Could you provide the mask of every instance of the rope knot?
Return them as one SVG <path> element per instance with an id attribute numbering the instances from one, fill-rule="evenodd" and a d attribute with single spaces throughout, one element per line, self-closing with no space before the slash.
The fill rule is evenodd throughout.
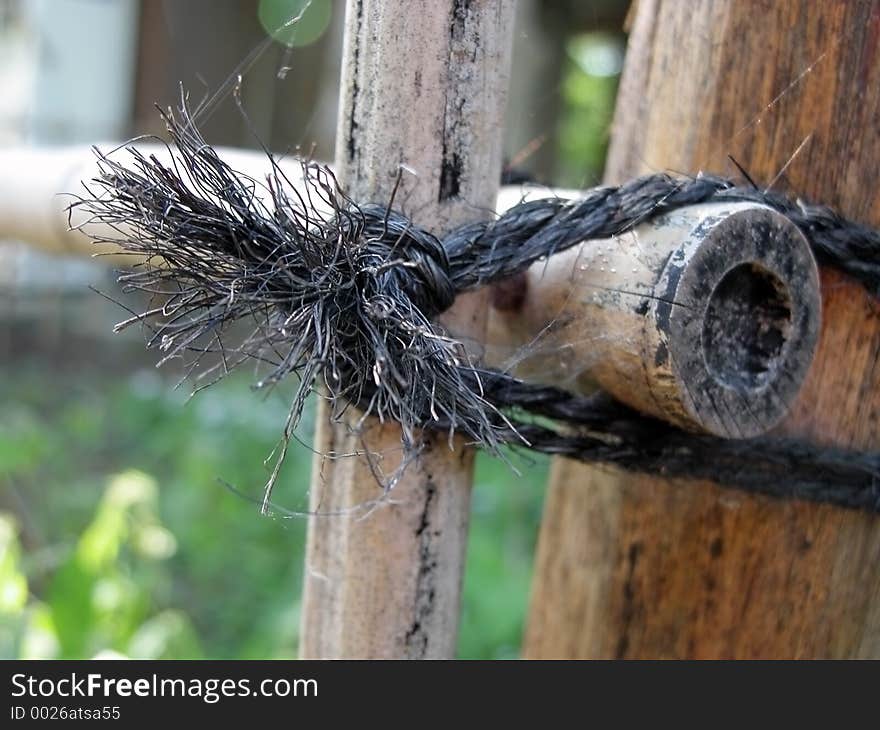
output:
<path id="1" fill-rule="evenodd" d="M 359 273 L 371 279 L 371 284 L 361 282 L 365 292 L 372 290 L 375 294 L 400 292 L 406 295 L 415 307 L 430 318 L 450 308 L 455 298 L 455 288 L 451 279 L 450 262 L 443 244 L 433 235 L 416 227 L 402 214 L 377 205 L 360 207 L 359 256 L 362 266 Z"/>

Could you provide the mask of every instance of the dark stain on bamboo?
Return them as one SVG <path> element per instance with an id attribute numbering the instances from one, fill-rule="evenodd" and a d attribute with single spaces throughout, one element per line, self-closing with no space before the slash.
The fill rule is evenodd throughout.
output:
<path id="1" fill-rule="evenodd" d="M 436 541 L 441 535 L 441 531 L 431 529 L 431 513 L 437 493 L 437 487 L 429 474 L 425 486 L 424 506 L 419 524 L 414 532 L 419 544 L 419 568 L 417 578 L 415 606 L 415 614 L 412 625 L 406 633 L 405 642 L 408 658 L 421 658 L 425 656 L 428 645 L 428 636 L 424 629 L 427 624 L 427 620 L 434 610 L 436 593 L 435 580 L 435 570 L 437 566 Z"/>

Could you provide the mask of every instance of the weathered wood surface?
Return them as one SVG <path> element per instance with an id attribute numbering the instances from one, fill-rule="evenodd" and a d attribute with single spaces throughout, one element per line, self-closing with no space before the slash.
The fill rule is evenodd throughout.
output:
<path id="1" fill-rule="evenodd" d="M 401 164 L 408 168 L 395 202 L 420 225 L 438 231 L 488 215 L 494 205 L 501 168 L 500 145 L 512 32 L 513 0 L 485 0 L 475 3 L 423 0 L 349 0 L 347 11 L 342 100 L 338 128 L 336 169 L 347 192 L 358 201 L 388 203 Z M 347 515 L 310 517 L 303 608 L 301 654 L 305 657 L 441 658 L 455 655 L 469 508 L 473 455 L 459 439 L 451 451 L 445 437 L 432 439 L 418 464 L 412 464 L 387 498 L 369 510 L 362 506 L 384 497 L 368 459 L 362 456 L 330 460 L 315 456 L 311 506 L 318 513 L 348 511 Z M 485 294 L 462 297 L 443 320 L 457 335 L 480 340 L 485 326 Z M 397 426 L 368 423 L 364 439 L 375 464 L 390 474 L 400 459 L 400 432 Z M 320 416 L 315 448 L 321 453 L 348 453 L 362 448 L 361 439 L 350 432 L 353 418 L 328 428 L 324 412 Z"/>
<path id="2" fill-rule="evenodd" d="M 642 477 L 556 460 L 545 509 L 524 654 L 529 657 L 863 657 L 880 655 L 880 519 L 826 506 L 747 496 L 713 486 Z M 836 206 L 847 216 L 880 226 L 880 2 L 777 2 L 639 1 L 634 18 L 606 177 L 610 183 L 652 170 L 735 172 L 726 158 L 731 154 L 755 180 Z M 823 270 L 823 327 L 818 354 L 801 396 L 779 431 L 842 446 L 877 449 L 880 437 L 880 302 L 844 276 Z"/>

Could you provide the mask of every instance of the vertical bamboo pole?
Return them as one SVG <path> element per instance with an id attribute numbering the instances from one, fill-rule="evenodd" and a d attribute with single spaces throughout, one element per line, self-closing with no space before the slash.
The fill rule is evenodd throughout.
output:
<path id="1" fill-rule="evenodd" d="M 880 519 L 831 507 L 735 494 L 713 486 L 644 477 L 557 460 L 554 465 L 540 540 L 525 654 L 530 657 L 855 657 L 880 656 Z M 822 2 L 787 0 L 774 3 L 638 0 L 606 177 L 612 182 L 655 169 L 726 171 L 730 153 L 755 179 L 836 206 L 847 216 L 880 226 L 880 137 L 876 123 L 880 115 L 880 1 Z M 880 443 L 880 302 L 844 276 L 822 270 L 823 327 L 817 356 L 800 397 L 779 432 L 846 447 L 876 449 Z"/>
<path id="2" fill-rule="evenodd" d="M 513 0 L 348 0 L 336 166 L 343 187 L 357 201 L 388 203 L 401 164 L 408 168 L 395 202 L 422 226 L 438 232 L 484 216 L 493 209 L 500 174 L 502 121 L 508 76 L 513 10 Z M 413 464 L 387 498 L 371 510 L 357 509 L 383 495 L 367 457 L 315 458 L 311 498 L 312 510 L 320 514 L 351 510 L 351 514 L 310 517 L 303 605 L 301 653 L 303 657 L 441 658 L 454 656 L 468 521 L 473 455 L 459 439 L 450 450 L 445 437 L 430 440 L 420 462 Z M 443 321 L 458 336 L 481 339 L 485 324 L 485 296 L 462 296 Z M 383 472 L 390 473 L 400 461 L 399 427 L 367 423 L 364 441 Z M 355 417 L 329 427 L 325 413 L 320 416 L 315 448 L 325 454 L 346 454 L 361 448 L 361 439 L 350 431 Z"/>

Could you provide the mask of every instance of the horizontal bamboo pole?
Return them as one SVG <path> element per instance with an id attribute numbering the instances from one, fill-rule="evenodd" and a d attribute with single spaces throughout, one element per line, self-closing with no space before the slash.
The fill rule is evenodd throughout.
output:
<path id="1" fill-rule="evenodd" d="M 99 174 L 95 152 L 90 145 L 51 148 L 21 147 L 0 148 L 0 239 L 19 240 L 41 251 L 57 255 L 91 256 L 97 254 L 113 254 L 116 248 L 108 244 L 96 244 L 90 236 L 114 237 L 119 235 L 107 227 L 94 224 L 85 225 L 87 217 L 77 209 L 69 219 L 67 208 L 77 195 L 85 193 L 83 186 Z M 235 169 L 259 181 L 265 179 L 271 168 L 266 155 L 261 152 L 232 148 L 217 148 L 219 156 Z M 171 164 L 171 156 L 167 147 L 157 143 L 136 143 L 135 147 L 145 155 L 155 155 L 162 163 Z M 302 184 L 302 170 L 297 158 L 279 159 L 279 164 L 296 187 Z M 118 142 L 97 145 L 106 154 L 118 147 Z M 114 158 L 124 161 L 127 151 L 120 149 L 113 153 Z M 109 256 L 107 260 L 118 263 L 122 258 Z M 70 224 L 75 228 L 82 225 L 83 230 L 70 230 Z"/>
<path id="2" fill-rule="evenodd" d="M 588 242 L 540 262 L 520 278 L 496 288 L 484 353 L 488 365 L 509 369 L 530 380 L 555 384 L 583 394 L 600 387 L 638 410 L 686 428 L 736 438 L 766 433 L 786 415 L 812 361 L 820 324 L 818 275 L 806 241 L 793 224 L 762 206 L 739 203 L 694 206 L 667 214 L 615 239 Z M 0 151 L 0 237 L 18 238 L 51 253 L 82 255 L 113 252 L 113 246 L 95 244 L 82 230 L 69 230 L 66 207 L 72 199 L 56 191 L 74 191 L 98 173 L 93 149 L 82 146 L 52 150 L 16 149 Z M 259 182 L 272 171 L 264 152 L 220 148 L 221 158 Z M 508 186 L 499 192 L 496 208 L 500 213 L 525 199 L 553 196 L 578 198 L 580 191 Z M 294 187 L 304 188 L 301 166 L 295 158 L 280 161 Z M 137 144 L 139 151 L 170 161 L 166 146 Z M 91 224 L 82 228 L 94 236 L 118 234 Z M 132 261 L 111 255 L 102 259 L 115 263 Z M 78 225 L 85 219 L 75 211 L 72 223 Z"/>
<path id="3" fill-rule="evenodd" d="M 67 208 L 77 194 L 83 193 L 83 186 L 99 174 L 94 147 L 86 144 L 60 147 L 16 147 L 0 148 L 0 239 L 19 240 L 38 250 L 59 255 L 90 256 L 100 252 L 114 253 L 115 246 L 95 244 L 92 237 L 113 236 L 114 232 L 100 225 L 85 225 L 85 216 L 76 210 L 69 221 Z M 258 181 L 265 180 L 271 169 L 267 156 L 262 151 L 220 147 L 216 149 L 220 157 L 233 168 Z M 499 191 L 497 209 L 500 213 L 520 202 L 524 196 L 535 198 L 544 196 L 577 197 L 578 191 L 537 189 L 527 190 L 520 186 L 507 186 Z M 288 157 L 275 160 L 296 189 L 305 190 L 299 158 Z M 172 159 L 167 148 L 163 144 L 138 142 L 131 145 L 144 155 L 155 155 L 162 163 L 170 164 Z M 123 162 L 128 153 L 116 142 L 96 144 L 105 155 L 114 149 L 113 157 Z M 313 196 L 310 201 L 317 206 L 322 202 L 319 197 Z M 78 229 L 70 231 L 69 223 Z"/>
<path id="4" fill-rule="evenodd" d="M 610 240 L 587 242 L 536 264 L 518 281 L 501 285 L 491 313 L 487 353 L 495 366 L 516 365 L 515 371 L 526 379 L 558 385 L 582 394 L 600 387 L 630 406 L 684 428 L 731 438 L 754 437 L 774 427 L 787 413 L 804 380 L 817 344 L 821 308 L 818 273 L 808 242 L 792 222 L 766 207 L 749 203 L 709 203 L 675 210 Z"/>

